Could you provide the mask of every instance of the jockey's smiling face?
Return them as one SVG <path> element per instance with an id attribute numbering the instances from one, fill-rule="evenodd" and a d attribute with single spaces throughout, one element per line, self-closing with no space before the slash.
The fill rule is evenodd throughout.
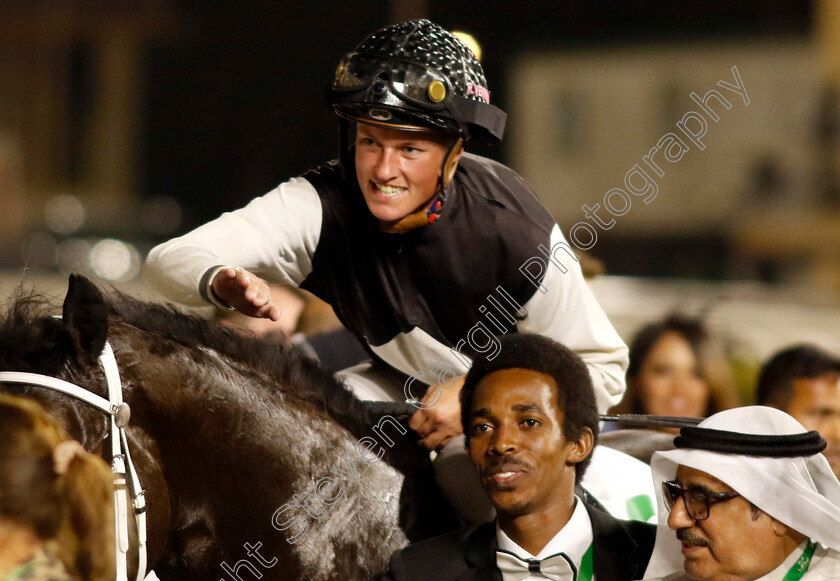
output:
<path id="1" fill-rule="evenodd" d="M 387 224 L 393 223 L 412 213 L 426 209 L 433 203 L 444 159 L 453 140 L 450 135 L 437 131 L 406 131 L 358 123 L 356 137 L 355 164 L 358 182 L 369 210 L 381 222 Z M 458 152 L 456 160 L 461 158 Z"/>

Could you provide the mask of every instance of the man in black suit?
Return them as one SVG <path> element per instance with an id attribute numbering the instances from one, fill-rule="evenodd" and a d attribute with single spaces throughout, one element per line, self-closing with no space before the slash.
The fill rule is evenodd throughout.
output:
<path id="1" fill-rule="evenodd" d="M 581 480 L 598 436 L 598 416 L 592 384 L 585 364 L 575 353 L 546 337 L 521 333 L 501 337 L 501 349 L 494 359 L 477 358 L 467 376 L 461 394 L 461 415 L 468 451 L 485 490 L 496 509 L 497 520 L 415 544 L 394 553 L 383 581 L 456 581 L 545 579 L 576 581 L 599 581 L 617 581 L 641 579 L 653 548 L 655 527 L 641 522 L 621 521 L 575 496 L 575 486 Z"/>

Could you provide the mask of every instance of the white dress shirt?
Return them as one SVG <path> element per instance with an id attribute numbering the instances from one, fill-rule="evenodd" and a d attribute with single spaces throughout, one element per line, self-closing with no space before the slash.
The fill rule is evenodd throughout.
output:
<path id="1" fill-rule="evenodd" d="M 545 579 L 552 579 L 552 581 L 576 581 L 583 557 L 594 540 L 591 521 L 582 501 L 576 497 L 574 510 L 570 519 L 562 529 L 541 549 L 537 555 L 532 554 L 515 543 L 500 527 L 497 520 L 496 527 L 497 542 L 499 550 L 506 551 L 515 555 L 523 560 L 541 560 L 559 553 L 563 554 L 567 563 L 566 570 L 559 576 L 549 577 L 541 573 L 531 573 L 517 578 L 503 573 L 503 581 L 515 581 Z"/>

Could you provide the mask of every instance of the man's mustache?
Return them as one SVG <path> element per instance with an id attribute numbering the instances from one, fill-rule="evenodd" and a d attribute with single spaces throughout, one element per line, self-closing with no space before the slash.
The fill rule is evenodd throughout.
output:
<path id="1" fill-rule="evenodd" d="M 514 471 L 518 469 L 526 470 L 530 469 L 530 466 L 520 460 L 510 456 L 501 456 L 490 459 L 482 469 L 482 474 L 489 475 L 498 471 L 499 468 Z"/>
<path id="2" fill-rule="evenodd" d="M 676 532 L 676 536 L 679 541 L 689 546 L 708 546 L 708 541 L 705 539 L 694 534 L 688 529 L 678 529 Z"/>

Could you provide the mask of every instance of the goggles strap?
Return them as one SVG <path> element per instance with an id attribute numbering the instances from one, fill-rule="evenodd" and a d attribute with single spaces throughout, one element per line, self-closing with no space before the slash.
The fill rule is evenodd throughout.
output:
<path id="1" fill-rule="evenodd" d="M 483 128 L 495 138 L 501 140 L 504 133 L 507 116 L 505 112 L 493 105 L 464 98 L 453 94 L 451 103 L 447 105 L 447 109 L 452 117 L 458 121 L 459 126 L 467 124 L 475 125 Z"/>

